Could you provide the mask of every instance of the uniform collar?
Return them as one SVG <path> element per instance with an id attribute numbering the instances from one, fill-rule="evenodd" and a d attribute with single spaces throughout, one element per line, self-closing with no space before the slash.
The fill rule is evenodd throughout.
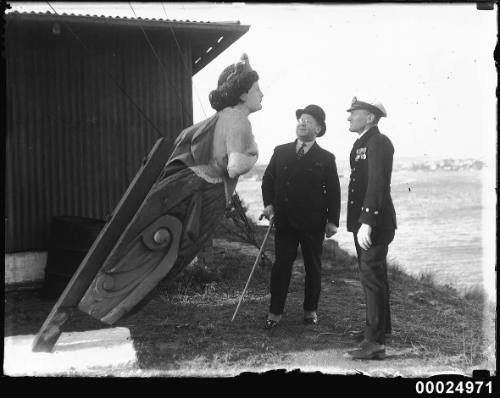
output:
<path id="1" fill-rule="evenodd" d="M 364 145 L 369 139 L 371 137 L 375 134 L 379 133 L 379 131 L 378 126 L 373 126 L 368 130 L 363 133 L 362 134 L 358 139 L 356 142 L 356 146 L 359 146 L 357 147 Z"/>
<path id="2" fill-rule="evenodd" d="M 371 128 L 367 128 L 359 135 L 358 139 L 359 139 L 367 132 L 372 128 L 370 127 Z"/>

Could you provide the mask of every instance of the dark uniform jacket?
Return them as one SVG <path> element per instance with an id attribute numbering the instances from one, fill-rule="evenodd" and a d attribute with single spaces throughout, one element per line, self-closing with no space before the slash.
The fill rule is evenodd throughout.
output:
<path id="1" fill-rule="evenodd" d="M 275 215 L 274 221 L 277 228 L 292 228 L 310 232 L 318 232 L 324 229 L 327 221 L 339 226 L 340 204 L 340 185 L 334 155 L 323 149 L 315 142 L 304 156 L 299 160 L 296 155 L 296 141 L 276 147 L 264 174 L 262 184 L 262 190 L 264 206 L 273 205 Z"/>
<path id="2" fill-rule="evenodd" d="M 372 232 L 378 233 L 393 232 L 396 228 L 396 215 L 390 192 L 394 148 L 388 137 L 380 133 L 378 127 L 374 126 L 355 142 L 350 154 L 351 175 L 349 185 L 347 209 L 347 229 L 351 232 L 357 232 L 362 223 L 372 226 Z"/>

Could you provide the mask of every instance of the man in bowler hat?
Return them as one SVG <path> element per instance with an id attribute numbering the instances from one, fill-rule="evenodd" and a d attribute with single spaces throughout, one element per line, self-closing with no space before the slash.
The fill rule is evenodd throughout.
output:
<path id="1" fill-rule="evenodd" d="M 296 111 L 297 124 L 295 141 L 276 147 L 263 176 L 262 189 L 264 208 L 261 218 L 273 219 L 275 224 L 275 262 L 272 267 L 270 284 L 271 300 L 265 328 L 270 329 L 277 326 L 283 313 L 291 277 L 292 267 L 297 255 L 298 244 L 300 243 L 305 269 L 305 286 L 303 307 L 304 313 L 304 323 L 314 325 L 318 323 L 317 311 L 321 286 L 321 259 L 323 238 L 334 236 L 339 225 L 340 203 L 340 185 L 334 155 L 320 147 L 316 142 L 316 138 L 324 135 L 326 131 L 325 114 L 322 108 L 316 105 L 310 105 Z"/>
<path id="2" fill-rule="evenodd" d="M 350 155 L 351 172 L 349 186 L 347 208 L 347 230 L 353 233 L 358 260 L 360 279 L 365 294 L 366 306 L 366 322 L 363 339 L 357 347 L 346 354 L 354 359 L 385 359 L 385 336 L 391 332 L 391 327 L 386 257 L 388 252 L 388 247 L 394 238 L 396 226 L 396 215 L 390 192 L 394 148 L 388 137 L 379 132 L 378 123 L 381 117 L 386 117 L 387 113 L 383 105 L 378 100 L 358 100 L 355 96 L 350 107 L 347 111 L 351 113 L 348 119 L 350 125 L 349 130 L 359 135 L 353 146 Z"/>

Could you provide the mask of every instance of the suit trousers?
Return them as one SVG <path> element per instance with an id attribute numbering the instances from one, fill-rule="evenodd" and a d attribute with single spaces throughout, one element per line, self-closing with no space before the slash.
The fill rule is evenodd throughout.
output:
<path id="1" fill-rule="evenodd" d="M 354 233 L 354 239 L 358 260 L 358 264 L 361 283 L 365 294 L 366 310 L 366 323 L 364 337 L 368 341 L 380 344 L 385 344 L 385 334 L 391 333 L 391 326 L 389 296 L 389 287 L 387 273 L 387 263 L 386 258 L 388 251 L 388 243 L 380 243 L 374 244 L 367 250 L 362 249 L 359 245 L 356 234 Z"/>
<path id="2" fill-rule="evenodd" d="M 304 261 L 305 273 L 305 280 L 303 310 L 308 311 L 317 311 L 321 287 L 321 266 L 322 244 L 324 236 L 324 231 L 310 232 L 305 232 L 290 228 L 285 229 L 276 229 L 275 236 L 275 254 L 276 258 L 272 268 L 270 286 L 271 295 L 270 312 L 274 314 L 279 315 L 283 313 L 290 282 L 293 264 L 297 255 L 298 244 L 300 243 L 302 253 Z"/>

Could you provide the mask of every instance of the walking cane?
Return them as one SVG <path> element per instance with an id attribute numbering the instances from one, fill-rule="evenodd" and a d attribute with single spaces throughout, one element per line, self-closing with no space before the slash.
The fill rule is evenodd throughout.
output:
<path id="1" fill-rule="evenodd" d="M 265 245 L 273 225 L 273 220 L 271 217 L 270 223 L 262 244 L 255 262 L 253 266 L 250 274 L 243 291 L 239 299 L 239 301 L 232 318 L 231 322 L 234 320 L 239 308 L 245 293 L 250 281 L 256 267 L 259 262 L 260 259 Z"/>

